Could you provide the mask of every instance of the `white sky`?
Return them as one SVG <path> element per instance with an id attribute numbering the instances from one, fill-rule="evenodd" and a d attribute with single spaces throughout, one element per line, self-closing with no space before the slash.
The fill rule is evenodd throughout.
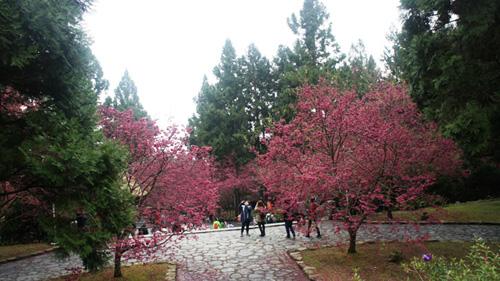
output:
<path id="1" fill-rule="evenodd" d="M 137 86 L 141 102 L 150 115 L 164 125 L 171 121 L 181 124 L 187 124 L 187 119 L 196 111 L 193 98 L 197 96 L 204 75 L 211 77 L 213 67 L 218 63 L 224 42 L 230 38 L 239 56 L 245 53 L 249 44 L 254 43 L 262 53 L 270 59 L 274 56 L 280 44 L 291 46 L 296 39 L 288 27 L 287 18 L 294 12 L 298 15 L 304 0 L 179 0 L 175 1 L 159 0 L 97 0 L 91 12 L 85 16 L 85 28 L 93 41 L 92 49 L 103 69 L 105 78 L 110 81 L 109 95 L 113 92 L 126 68 Z M 400 24 L 398 6 L 400 0 L 322 0 L 329 12 L 334 34 L 344 53 L 348 53 L 350 46 L 359 39 L 363 40 L 368 53 L 373 55 L 377 61 L 382 58 L 384 47 L 391 44 L 385 39 L 391 27 L 399 28 Z"/>

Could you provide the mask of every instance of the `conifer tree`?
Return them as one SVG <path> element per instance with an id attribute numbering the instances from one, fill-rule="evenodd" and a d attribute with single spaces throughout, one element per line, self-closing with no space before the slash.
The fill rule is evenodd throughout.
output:
<path id="1" fill-rule="evenodd" d="M 191 136 L 191 143 L 201 146 L 211 146 L 216 157 L 221 161 L 229 158 L 237 165 L 242 165 L 252 158 L 252 153 L 250 153 L 251 141 L 251 125 L 246 111 L 247 101 L 242 94 L 242 87 L 241 62 L 238 58 L 230 40 L 227 40 L 222 51 L 221 58 L 219 65 L 214 68 L 213 72 L 217 80 L 216 84 L 211 86 L 205 78 L 197 100 L 197 114 L 190 119 L 189 123 L 193 130 Z"/>
<path id="2" fill-rule="evenodd" d="M 122 227 L 131 223 L 132 208 L 129 195 L 119 188 L 119 177 L 124 167 L 126 153 L 115 144 L 106 140 L 96 125 L 96 109 L 99 93 L 106 88 L 107 82 L 102 79 L 102 71 L 90 48 L 90 43 L 80 24 L 83 16 L 93 1 L 67 1 L 41 0 L 37 1 L 1 1 L 0 7 L 0 217 L 4 220 L 12 219 L 19 224 L 15 217 L 4 216 L 18 203 L 37 214 L 36 221 L 49 235 L 50 240 L 57 243 L 62 251 L 79 254 L 88 270 L 96 270 L 105 264 L 107 255 L 107 243 Z M 81 227 L 71 223 L 76 219 L 77 213 L 87 219 Z M 1 231 L 4 225 L 2 220 Z"/>
<path id="3" fill-rule="evenodd" d="M 272 71 L 272 66 L 269 60 L 260 53 L 256 46 L 252 44 L 248 49 L 247 55 L 241 58 L 242 66 L 242 75 L 243 83 L 242 94 L 246 103 L 245 109 L 250 125 L 250 132 L 252 145 L 262 151 L 264 148 L 261 141 L 265 134 L 265 129 L 271 125 L 272 119 L 272 111 L 277 93 L 276 81 L 274 73 Z"/>
<path id="4" fill-rule="evenodd" d="M 358 39 L 358 43 L 352 45 L 347 61 L 344 61 L 342 65 L 339 69 L 334 79 L 335 83 L 340 89 L 351 90 L 355 91 L 359 97 L 363 96 L 367 92 L 381 79 L 381 74 L 372 56 L 368 56 L 364 45 L 362 41 Z"/>
<path id="5" fill-rule="evenodd" d="M 410 93 L 419 107 L 429 118 L 438 122 L 444 134 L 455 139 L 464 150 L 467 160 L 472 163 L 489 162 L 495 165 L 500 161 L 500 105 L 499 101 L 500 77 L 500 62 L 498 58 L 498 50 L 500 46 L 500 1 L 479 0 L 475 1 L 460 0 L 452 1 L 428 1 L 402 0 L 403 26 L 401 32 L 396 36 L 391 58 L 393 75 L 407 82 L 410 87 Z"/>
<path id="6" fill-rule="evenodd" d="M 142 104 L 140 103 L 139 98 L 137 92 L 137 88 L 134 82 L 131 78 L 127 69 L 123 75 L 120 82 L 115 90 L 115 94 L 114 98 L 107 97 L 104 104 L 106 107 L 111 105 L 116 109 L 120 111 L 124 111 L 131 108 L 134 113 L 134 117 L 138 120 L 138 119 L 148 117 L 147 112 L 143 108 Z"/>
<path id="7" fill-rule="evenodd" d="M 279 92 L 275 114 L 275 119 L 284 118 L 289 121 L 293 117 L 294 113 L 290 106 L 296 103 L 296 90 L 300 85 L 307 84 L 317 84 L 320 78 L 330 79 L 336 71 L 336 66 L 344 59 L 344 55 L 340 52 L 340 48 L 335 39 L 332 32 L 332 26 L 329 21 L 329 16 L 324 5 L 319 0 L 305 0 L 301 11 L 298 18 L 294 13 L 288 20 L 288 24 L 293 33 L 298 37 L 292 49 L 284 46 L 280 46 L 274 62 L 277 66 L 276 70 L 279 86 Z"/>

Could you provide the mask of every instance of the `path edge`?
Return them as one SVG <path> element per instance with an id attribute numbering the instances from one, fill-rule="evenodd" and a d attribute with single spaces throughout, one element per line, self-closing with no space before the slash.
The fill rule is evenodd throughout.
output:
<path id="1" fill-rule="evenodd" d="M 489 225 L 500 226 L 500 223 L 494 222 L 464 222 L 442 221 L 367 221 L 363 223 L 366 224 L 378 224 L 382 225 L 391 224 L 403 224 L 430 225 Z"/>
<path id="2" fill-rule="evenodd" d="M 34 252 L 28 254 L 17 256 L 12 257 L 0 260 L 0 265 L 3 264 L 7 263 L 21 260 L 32 257 L 41 255 L 52 252 L 58 249 L 60 247 L 55 246 L 48 249 Z"/>

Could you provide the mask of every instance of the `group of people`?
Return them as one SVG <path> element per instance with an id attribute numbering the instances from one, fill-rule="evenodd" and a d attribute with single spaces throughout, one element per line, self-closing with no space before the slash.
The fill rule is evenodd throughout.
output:
<path id="1" fill-rule="evenodd" d="M 260 236 L 263 237 L 266 235 L 265 231 L 266 215 L 268 214 L 269 210 L 261 199 L 256 204 L 254 209 L 252 207 L 247 199 L 246 201 L 242 201 L 239 207 L 239 220 L 241 223 L 241 237 L 243 237 L 245 230 L 248 237 L 249 235 L 249 228 L 250 224 L 254 219 L 257 224 L 260 232 Z M 313 225 L 315 227 L 317 238 L 321 238 L 321 234 L 319 226 L 318 204 L 316 203 L 314 199 L 311 199 L 307 213 L 307 215 L 301 217 L 305 218 L 307 225 L 306 237 L 310 237 L 310 232 Z M 295 239 L 296 235 L 293 225 L 293 221 L 298 219 L 299 215 L 291 208 L 289 207 L 282 210 L 283 217 L 285 224 L 286 238 L 290 239 L 291 238 Z"/>

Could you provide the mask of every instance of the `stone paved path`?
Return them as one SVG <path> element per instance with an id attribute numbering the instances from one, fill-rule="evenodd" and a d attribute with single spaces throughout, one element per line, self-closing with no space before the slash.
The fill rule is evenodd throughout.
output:
<path id="1" fill-rule="evenodd" d="M 347 234 L 343 232 L 336 233 L 331 222 L 324 222 L 322 226 L 323 239 L 308 239 L 299 235 L 296 240 L 289 240 L 285 238 L 284 226 L 266 227 L 267 236 L 263 238 L 259 237 L 257 228 L 251 230 L 251 236 L 240 237 L 239 231 L 223 231 L 198 234 L 196 238 L 192 236 L 179 242 L 179 248 L 164 254 L 164 260 L 170 260 L 174 259 L 179 263 L 178 274 L 179 281 L 203 280 L 307 280 L 296 264 L 286 254 L 286 250 L 294 250 L 316 244 L 334 244 L 347 242 Z M 378 226 L 378 231 L 370 230 L 371 225 L 364 225 L 358 235 L 358 241 L 385 240 L 401 240 L 411 237 L 429 235 L 428 239 L 471 241 L 476 235 L 487 240 L 500 241 L 500 225 L 425 225 L 416 230 L 414 226 L 404 225 L 393 226 L 389 225 Z M 54 253 L 0 265 L 0 281 L 29 280 L 43 280 L 66 273 L 64 269 L 80 265 L 79 259 L 75 257 L 61 261 L 55 259 Z"/>

